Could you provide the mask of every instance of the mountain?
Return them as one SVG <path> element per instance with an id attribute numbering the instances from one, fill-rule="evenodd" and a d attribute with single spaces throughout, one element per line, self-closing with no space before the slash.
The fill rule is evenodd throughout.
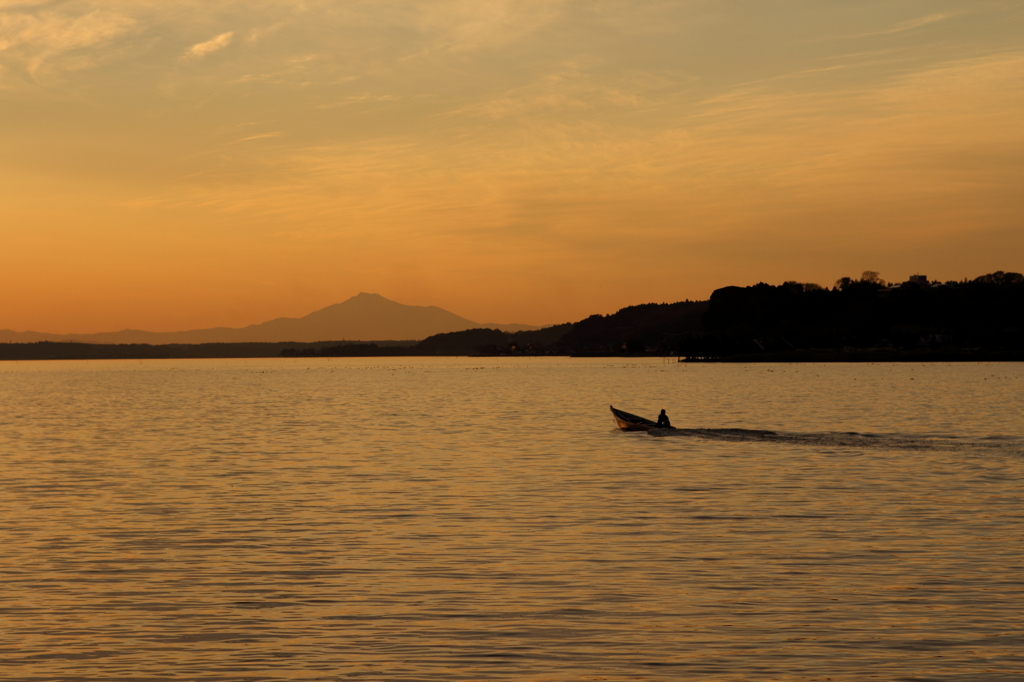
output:
<path id="1" fill-rule="evenodd" d="M 16 332 L 0 329 L 0 343 L 27 343 L 39 341 L 76 341 L 95 344 L 145 343 L 149 344 L 196 343 L 293 342 L 312 342 L 332 340 L 370 341 L 377 340 L 420 340 L 436 334 L 488 327 L 510 332 L 539 329 L 533 326 L 518 324 L 480 324 L 434 306 L 410 306 L 391 301 L 377 294 L 361 293 L 345 301 L 314 312 L 301 318 L 280 318 L 242 328 L 223 327 L 179 332 L 151 332 L 135 330 L 89 334 L 74 334 L 60 335 L 35 332 Z"/>

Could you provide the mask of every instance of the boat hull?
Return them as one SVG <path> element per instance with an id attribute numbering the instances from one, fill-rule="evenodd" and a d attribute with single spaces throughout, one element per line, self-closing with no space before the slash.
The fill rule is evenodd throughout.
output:
<path id="1" fill-rule="evenodd" d="M 657 423 L 639 416 L 609 406 L 616 424 L 622 431 L 648 431 L 655 428 L 658 428 Z"/>

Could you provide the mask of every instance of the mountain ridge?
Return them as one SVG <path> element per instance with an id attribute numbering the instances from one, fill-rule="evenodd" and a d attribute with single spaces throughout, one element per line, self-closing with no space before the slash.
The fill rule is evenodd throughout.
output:
<path id="1" fill-rule="evenodd" d="M 172 332 L 154 332 L 133 329 L 85 334 L 53 334 L 30 331 L 0 330 L 0 343 L 28 343 L 40 341 L 54 341 L 105 344 L 169 344 L 273 342 L 311 342 L 326 341 L 421 340 L 436 334 L 479 328 L 496 328 L 506 332 L 539 329 L 532 325 L 478 323 L 435 306 L 411 306 L 392 301 L 378 294 L 361 292 L 345 301 L 331 305 L 299 318 L 280 317 L 243 327 L 218 327 Z"/>

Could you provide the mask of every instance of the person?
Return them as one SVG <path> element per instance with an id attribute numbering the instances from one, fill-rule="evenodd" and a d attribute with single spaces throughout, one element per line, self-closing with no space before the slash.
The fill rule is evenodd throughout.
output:
<path id="1" fill-rule="evenodd" d="M 667 415 L 665 409 L 662 409 L 658 417 L 657 424 L 657 428 L 673 428 Z"/>

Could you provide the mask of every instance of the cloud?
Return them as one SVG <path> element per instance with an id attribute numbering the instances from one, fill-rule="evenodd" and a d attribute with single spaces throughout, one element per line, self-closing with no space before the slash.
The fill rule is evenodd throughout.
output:
<path id="1" fill-rule="evenodd" d="M 116 13 L 97 9 L 86 14 L 76 15 L 54 10 L 40 12 L 36 14 L 14 11 L 0 11 L 0 56 L 20 64 L 34 76 L 49 67 L 59 58 L 71 52 L 102 46 L 133 29 L 137 23 L 133 18 Z M 75 59 L 79 65 L 82 59 Z"/>
<path id="2" fill-rule="evenodd" d="M 225 32 L 208 41 L 196 44 L 191 47 L 186 54 L 187 58 L 199 59 L 225 48 L 231 44 L 234 36 L 234 32 Z"/>
<path id="3" fill-rule="evenodd" d="M 252 135 L 238 140 L 235 142 L 243 142 L 262 139 L 274 138 L 282 136 L 283 132 L 281 131 L 277 131 L 265 133 Z"/>
<path id="4" fill-rule="evenodd" d="M 424 38 L 426 50 L 468 51 L 507 45 L 554 22 L 563 16 L 566 0 L 445 0 L 415 3 L 414 24 Z"/>
<path id="5" fill-rule="evenodd" d="M 856 37 L 866 37 L 882 35 L 887 35 L 911 30 L 948 19 L 957 15 L 954 13 L 937 13 L 900 23 L 888 29 L 860 34 Z"/>
<path id="6" fill-rule="evenodd" d="M 401 101 L 403 98 L 399 96 L 386 94 L 375 95 L 375 94 L 364 93 L 346 97 L 339 101 L 318 105 L 318 109 L 334 109 L 353 105 L 378 103 L 383 102 L 394 102 Z"/>
<path id="7" fill-rule="evenodd" d="M 312 234 L 403 240 L 421 245 L 438 234 L 455 235 L 464 254 L 478 248 L 513 248 L 523 240 L 590 253 L 640 231 L 663 244 L 677 245 L 741 234 L 753 244 L 784 237 L 820 245 L 832 240 L 921 240 L 927 236 L 999 227 L 1019 214 L 1020 201 L 1011 198 L 1022 177 L 1018 156 L 1024 140 L 1013 117 L 1024 103 L 1020 86 L 1024 55 L 1014 53 L 943 64 L 840 92 L 738 89 L 730 96 L 650 110 L 638 127 L 602 117 L 566 119 L 558 101 L 550 115 L 528 93 L 514 93 L 508 105 L 510 120 L 499 125 L 458 125 L 435 137 L 395 134 L 392 138 L 316 145 L 288 144 L 274 149 L 233 147 L 229 173 L 220 168 L 174 188 L 173 198 L 223 214 L 246 215 L 247 224 L 298 224 Z M 569 96 L 587 95 L 597 102 L 604 93 L 597 89 Z"/>
<path id="8" fill-rule="evenodd" d="M 284 22 L 278 22 L 278 23 L 262 28 L 255 28 L 251 30 L 246 38 L 246 42 L 250 44 L 256 44 L 267 38 L 275 35 L 281 31 L 285 24 Z"/>

